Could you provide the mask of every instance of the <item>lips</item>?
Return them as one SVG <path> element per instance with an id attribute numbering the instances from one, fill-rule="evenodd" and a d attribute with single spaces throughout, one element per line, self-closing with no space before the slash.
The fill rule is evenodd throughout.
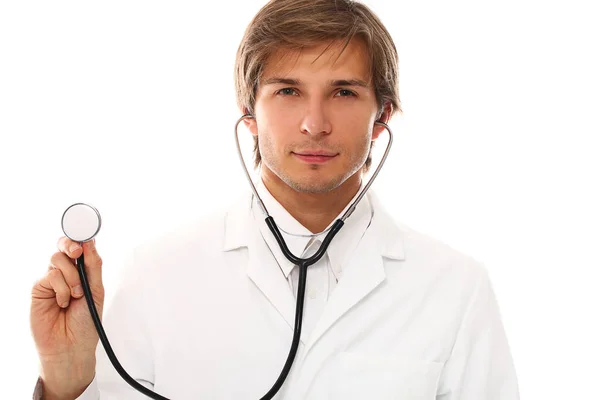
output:
<path id="1" fill-rule="evenodd" d="M 330 152 L 321 150 L 305 150 L 298 152 L 294 152 L 295 154 L 303 156 L 318 156 L 329 157 L 333 157 L 337 155 L 337 153 Z"/>
<path id="2" fill-rule="evenodd" d="M 307 150 L 300 152 L 296 153 L 296 152 L 292 153 L 295 157 L 302 161 L 306 163 L 313 164 L 323 164 L 329 162 L 337 156 L 337 153 L 333 153 L 324 151 L 316 150 Z"/>

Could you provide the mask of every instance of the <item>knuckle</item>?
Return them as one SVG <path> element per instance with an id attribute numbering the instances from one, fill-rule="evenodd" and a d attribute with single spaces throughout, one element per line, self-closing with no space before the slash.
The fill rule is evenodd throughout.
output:
<path id="1" fill-rule="evenodd" d="M 45 276 L 39 279 L 35 282 L 31 288 L 31 291 L 32 295 L 39 293 L 41 290 L 47 286 L 47 273 Z"/>
<path id="2" fill-rule="evenodd" d="M 101 285 L 99 285 L 92 288 L 91 289 L 92 295 L 94 300 L 99 303 L 101 304 L 104 302 L 104 298 L 105 294 L 104 287 Z"/>
<path id="3" fill-rule="evenodd" d="M 99 255 L 97 248 L 92 244 L 90 244 L 89 248 L 90 254 L 94 256 L 94 257 L 98 257 Z"/>
<path id="4" fill-rule="evenodd" d="M 50 261 L 51 266 L 56 266 L 59 260 L 60 256 L 62 253 L 56 252 L 51 256 Z"/>
<path id="5" fill-rule="evenodd" d="M 60 270 L 53 268 L 50 270 L 49 270 L 47 274 L 51 281 L 59 277 L 62 277 L 62 274 Z"/>
<path id="6" fill-rule="evenodd" d="M 57 246 L 61 251 L 67 248 L 68 241 L 69 241 L 68 237 L 64 236 L 63 236 L 58 239 Z"/>
<path id="7" fill-rule="evenodd" d="M 63 263 L 65 258 L 65 254 L 61 252 L 55 252 L 51 257 L 50 261 L 52 266 L 59 268 L 62 263 Z"/>

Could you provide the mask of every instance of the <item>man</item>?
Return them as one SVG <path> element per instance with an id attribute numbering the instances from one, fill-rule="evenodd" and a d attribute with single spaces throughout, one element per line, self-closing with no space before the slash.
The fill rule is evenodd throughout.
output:
<path id="1" fill-rule="evenodd" d="M 517 379 L 493 291 L 486 270 L 472 259 L 393 221 L 372 193 L 367 194 L 333 240 L 324 258 L 309 268 L 302 335 L 293 367 L 275 399 L 428 399 L 449 400 L 518 399 Z M 237 99 L 241 112 L 254 115 L 244 122 L 255 137 L 255 162 L 260 168 L 258 192 L 294 254 L 307 258 L 319 248 L 327 229 L 344 212 L 363 186 L 363 175 L 370 163 L 370 146 L 385 129 L 375 121 L 386 122 L 399 110 L 397 56 L 391 37 L 375 15 L 359 3 L 340 0 L 273 0 L 261 9 L 248 28 L 239 49 L 236 64 Z M 137 382 L 170 399 L 259 399 L 271 388 L 282 368 L 291 343 L 299 272 L 282 254 L 253 196 L 247 197 L 226 214 L 195 223 L 139 248 L 102 320 L 115 353 L 124 368 Z M 83 253 L 95 303 L 101 314 L 103 305 L 102 262 L 93 242 L 80 246 L 62 237 L 47 274 L 38 281 L 32 290 L 31 327 L 42 365 L 36 395 L 45 399 L 138 399 L 147 398 L 129 386 L 113 369 L 98 338 L 79 286 L 80 282 L 73 260 Z"/>

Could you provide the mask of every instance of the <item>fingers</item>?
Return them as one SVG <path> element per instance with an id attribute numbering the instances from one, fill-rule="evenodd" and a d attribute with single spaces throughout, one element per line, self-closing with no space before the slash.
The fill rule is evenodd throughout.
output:
<path id="1" fill-rule="evenodd" d="M 64 253 L 71 258 L 75 259 L 82 255 L 82 249 L 79 243 L 72 240 L 65 236 L 64 236 L 59 239 L 57 247 L 63 253 Z"/>
<path id="2" fill-rule="evenodd" d="M 68 237 L 64 236 L 59 239 L 58 243 L 58 247 L 61 253 L 65 255 L 65 260 L 67 260 L 67 256 L 72 259 L 76 259 L 83 255 L 84 257 L 84 264 L 86 273 L 90 286 L 99 289 L 102 287 L 102 260 L 95 247 L 95 239 L 84 243 L 82 248 L 80 243 L 72 241 Z M 66 264 L 61 262 L 60 265 L 63 267 L 57 266 L 65 275 L 68 284 L 73 284 L 72 288 L 76 290 L 79 283 L 79 276 L 76 265 L 74 265 L 76 276 L 73 277 L 70 273 L 65 272 Z M 79 293 L 77 289 L 77 293 L 74 290 L 73 294 Z"/>
<path id="3" fill-rule="evenodd" d="M 94 240 L 87 242 L 82 245 L 65 237 L 61 237 L 58 242 L 59 251 L 52 255 L 48 271 L 32 288 L 32 298 L 46 301 L 54 298 L 59 307 L 68 307 L 72 298 L 78 299 L 83 297 L 84 293 L 78 269 L 74 260 L 84 255 L 84 267 L 90 288 L 97 306 L 103 304 L 104 291 L 101 274 L 102 260 L 96 249 Z"/>
<path id="4" fill-rule="evenodd" d="M 72 260 L 64 253 L 60 252 L 55 252 L 51 258 L 50 263 L 50 272 L 54 269 L 61 272 L 61 276 L 65 283 L 69 288 L 70 294 L 77 299 L 83 295 L 83 290 L 81 284 L 79 273 L 76 266 L 74 265 Z"/>
<path id="5" fill-rule="evenodd" d="M 56 294 L 56 301 L 59 307 L 66 308 L 69 304 L 71 296 L 71 290 L 69 286 L 65 280 L 61 270 L 55 269 L 50 269 L 47 275 L 49 285 L 53 289 Z"/>

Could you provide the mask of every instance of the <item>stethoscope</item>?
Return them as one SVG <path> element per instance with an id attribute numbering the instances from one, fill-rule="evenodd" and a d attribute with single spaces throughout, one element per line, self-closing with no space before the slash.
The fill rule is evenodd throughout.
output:
<path id="1" fill-rule="evenodd" d="M 299 276 L 294 328 L 292 343 L 290 350 L 281 373 L 272 387 L 260 400 L 272 399 L 282 386 L 290 371 L 297 352 L 301 335 L 304 300 L 308 267 L 318 262 L 325 253 L 332 240 L 342 227 L 345 221 L 355 210 L 357 205 L 369 189 L 382 167 L 390 151 L 393 140 L 393 134 L 388 125 L 378 121 L 374 123 L 384 127 L 389 133 L 388 143 L 380 162 L 367 183 L 344 214 L 332 224 L 329 228 L 315 236 L 328 232 L 318 250 L 311 256 L 307 258 L 300 258 L 291 253 L 275 221 L 269 214 L 256 189 L 245 163 L 239 143 L 238 132 L 238 126 L 243 119 L 256 118 L 251 114 L 244 114 L 235 124 L 235 137 L 239 158 L 258 205 L 265 217 L 265 222 L 274 236 L 282 252 L 288 260 L 299 267 Z M 67 208 L 63 214 L 61 222 L 63 231 L 67 237 L 74 241 L 81 243 L 92 240 L 98 233 L 102 223 L 100 214 L 97 209 L 90 205 L 83 203 L 76 203 Z M 132 387 L 152 399 L 170 400 L 143 386 L 130 376 L 120 364 L 109 342 L 97 312 L 85 271 L 83 253 L 77 260 L 77 266 L 86 301 L 101 342 L 112 364 L 121 377 Z"/>

